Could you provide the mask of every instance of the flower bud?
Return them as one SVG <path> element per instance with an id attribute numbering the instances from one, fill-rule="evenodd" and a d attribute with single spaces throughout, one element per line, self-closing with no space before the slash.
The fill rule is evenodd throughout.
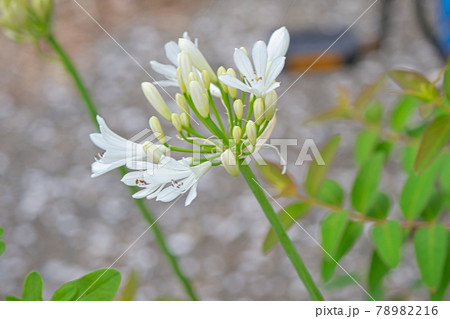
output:
<path id="1" fill-rule="evenodd" d="M 229 149 L 226 149 L 221 155 L 221 160 L 223 165 L 226 170 L 230 175 L 235 177 L 239 175 L 239 168 L 237 163 L 235 154 Z"/>
<path id="2" fill-rule="evenodd" d="M 160 142 L 164 144 L 165 142 L 165 136 L 163 131 L 159 120 L 158 117 L 154 116 L 152 116 L 149 120 L 149 125 L 151 129 Z"/>
<path id="3" fill-rule="evenodd" d="M 195 81 L 199 81 L 199 79 L 197 75 L 198 74 L 193 73 L 195 72 L 190 72 L 188 77 L 188 81 L 190 82 Z"/>
<path id="4" fill-rule="evenodd" d="M 242 131 L 241 127 L 237 126 L 234 126 L 232 132 L 232 134 L 236 144 L 238 144 L 239 143 L 242 136 Z"/>
<path id="5" fill-rule="evenodd" d="M 151 83 L 147 82 L 143 82 L 141 85 L 143 91 L 145 96 L 150 103 L 157 112 L 165 118 L 165 119 L 170 120 L 171 116 L 171 113 L 156 87 Z"/>
<path id="6" fill-rule="evenodd" d="M 205 70 L 209 73 L 210 78 L 213 82 L 217 82 L 217 78 L 209 64 L 199 49 L 195 45 L 192 41 L 188 40 L 189 39 L 180 38 L 178 42 L 179 47 L 181 51 L 188 53 L 193 65 L 201 71 Z"/>
<path id="7" fill-rule="evenodd" d="M 233 87 L 228 87 L 228 89 L 230 96 L 234 99 L 236 98 L 237 94 L 237 89 Z M 227 74 L 232 76 L 235 77 L 236 77 L 236 73 L 233 68 L 230 68 L 227 70 Z"/>
<path id="8" fill-rule="evenodd" d="M 176 114 L 178 113 L 173 113 L 171 118 L 173 126 L 174 126 L 177 131 L 181 131 L 182 127 L 182 123 L 181 120 L 180 115 Z"/>
<path id="9" fill-rule="evenodd" d="M 200 83 L 200 82 L 196 81 L 192 81 L 189 85 L 189 90 L 194 104 L 198 111 L 202 117 L 207 118 L 209 117 L 209 103 L 207 95 L 204 93 L 204 89 Z"/>
<path id="10" fill-rule="evenodd" d="M 233 106 L 235 114 L 238 120 L 241 120 L 243 115 L 243 103 L 241 99 L 238 99 L 234 101 Z"/>
<path id="11" fill-rule="evenodd" d="M 247 138 L 252 145 L 254 146 L 256 145 L 256 141 L 257 135 L 255 123 L 253 121 L 249 120 L 246 125 L 246 132 Z"/>
<path id="12" fill-rule="evenodd" d="M 263 98 L 257 98 L 254 102 L 254 113 L 255 121 L 257 125 L 261 125 L 264 121 L 264 111 L 265 113 L 264 107 L 264 103 L 262 99 Z"/>
<path id="13" fill-rule="evenodd" d="M 273 90 L 266 94 L 266 95 L 264 100 L 266 109 L 265 114 L 265 119 L 269 121 L 272 119 L 275 114 L 277 105 L 278 96 L 275 90 Z"/>
<path id="14" fill-rule="evenodd" d="M 178 106 L 181 113 L 188 113 L 189 115 L 189 106 L 187 101 L 184 95 L 177 93 L 176 96 L 176 102 Z"/>
<path id="15" fill-rule="evenodd" d="M 182 127 L 186 127 L 186 128 L 190 127 L 190 118 L 188 114 L 186 113 L 182 113 L 180 116 Z"/>
<path id="16" fill-rule="evenodd" d="M 186 88 L 190 87 L 189 86 L 189 75 L 192 71 L 193 70 L 192 65 L 192 63 L 189 56 L 186 52 L 181 52 L 178 56 L 178 61 L 182 80 Z"/>
<path id="17" fill-rule="evenodd" d="M 203 70 L 201 74 L 202 81 L 204 85 L 206 90 L 209 90 L 210 88 L 210 78 L 208 72 L 205 70 Z"/>
<path id="18" fill-rule="evenodd" d="M 226 69 L 222 66 L 220 66 L 217 71 L 217 74 L 218 76 L 227 74 L 227 73 Z M 228 91 L 228 86 L 222 83 L 221 84 L 222 89 L 226 94 Z"/>
<path id="19" fill-rule="evenodd" d="M 183 80 L 181 73 L 181 69 L 179 66 L 176 71 L 176 74 L 177 80 L 181 93 L 183 93 L 183 94 L 187 92 L 186 87 Z"/>
<path id="20" fill-rule="evenodd" d="M 148 157 L 152 160 L 153 163 L 159 163 L 160 159 L 164 154 L 158 147 L 158 146 L 148 141 L 146 141 L 142 146 L 144 151 Z"/>

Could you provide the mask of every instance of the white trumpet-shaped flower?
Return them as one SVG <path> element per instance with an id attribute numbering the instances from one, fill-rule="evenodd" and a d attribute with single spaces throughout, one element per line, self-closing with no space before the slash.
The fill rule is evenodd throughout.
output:
<path id="1" fill-rule="evenodd" d="M 126 164 L 131 161 L 137 161 L 145 158 L 146 154 L 143 148 L 143 144 L 133 142 L 122 137 L 112 131 L 107 125 L 103 118 L 97 115 L 97 121 L 99 125 L 100 133 L 96 133 L 90 134 L 90 138 L 95 145 L 104 150 L 104 152 L 98 155 L 95 162 L 91 165 L 92 177 L 96 177 Z M 163 145 L 159 145 L 158 148 L 163 154 L 167 152 L 167 148 Z"/>
<path id="2" fill-rule="evenodd" d="M 191 166 L 192 161 L 188 159 L 184 159 L 177 161 L 170 157 L 166 156 L 161 159 L 160 164 L 155 164 L 144 162 L 138 162 L 130 163 L 129 167 L 140 169 L 139 171 L 134 171 L 126 174 L 122 179 L 125 184 L 131 186 L 138 186 L 144 188 L 133 195 L 134 198 L 146 198 L 151 199 L 156 198 L 157 201 L 169 202 L 188 192 L 185 202 L 186 207 L 197 197 L 197 185 L 199 180 L 212 166 L 211 162 L 207 161 L 195 166 Z"/>
<path id="3" fill-rule="evenodd" d="M 235 49 L 233 58 L 235 63 L 243 78 L 242 81 L 230 75 L 220 75 L 219 80 L 225 84 L 245 92 L 251 93 L 258 97 L 263 97 L 269 92 L 279 87 L 280 83 L 275 81 L 277 77 L 281 72 L 284 66 L 285 60 L 285 56 L 289 42 L 289 35 L 284 27 L 275 31 L 272 35 L 268 47 L 264 41 L 258 41 L 253 45 L 252 54 L 253 65 L 245 52 L 241 49 Z"/>

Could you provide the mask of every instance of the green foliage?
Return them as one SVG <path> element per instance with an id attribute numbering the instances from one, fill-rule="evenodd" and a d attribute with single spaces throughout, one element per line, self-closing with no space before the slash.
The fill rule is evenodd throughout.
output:
<path id="1" fill-rule="evenodd" d="M 118 300 L 125 301 L 133 301 L 139 286 L 139 278 L 138 273 L 134 270 L 132 270 L 128 276 L 119 296 Z"/>
<path id="2" fill-rule="evenodd" d="M 417 230 L 414 237 L 414 244 L 417 262 L 422 276 L 423 282 L 430 288 L 436 290 L 439 286 L 443 272 L 447 250 L 447 232 L 443 224 L 434 224 Z"/>
<path id="3" fill-rule="evenodd" d="M 371 259 L 369 268 L 368 281 L 368 287 L 370 294 L 375 295 L 379 295 L 382 289 L 382 285 L 384 277 L 386 276 L 390 269 L 382 260 L 376 251 L 374 249 Z"/>
<path id="4" fill-rule="evenodd" d="M 376 191 L 378 186 L 381 174 L 384 161 L 384 154 L 376 154 L 368 159 L 361 167 L 358 173 L 354 182 L 351 194 L 351 198 L 354 209 L 361 213 L 366 213 L 367 209 L 371 206 L 376 195 Z"/>
<path id="5" fill-rule="evenodd" d="M 278 213 L 278 217 L 281 223 L 286 230 L 290 228 L 295 222 L 297 220 L 301 218 L 306 215 L 310 207 L 310 205 L 303 202 L 295 202 L 285 207 Z M 267 253 L 278 243 L 278 239 L 275 233 L 272 228 L 268 232 L 264 240 L 263 247 L 263 252 Z"/>
<path id="6" fill-rule="evenodd" d="M 109 301 L 113 299 L 119 287 L 121 279 L 120 273 L 114 269 L 99 269 L 71 282 L 66 283 L 56 290 L 51 300 L 56 301 L 68 301 L 72 300 L 89 301 Z"/>
<path id="7" fill-rule="evenodd" d="M 319 150 L 326 165 L 319 165 L 316 161 L 311 162 L 304 185 L 306 190 L 308 194 L 312 196 L 316 196 L 321 187 L 326 175 L 327 171 L 339 145 L 341 139 L 340 135 L 336 135 L 331 137 L 327 143 Z"/>
<path id="8" fill-rule="evenodd" d="M 78 300 L 83 301 L 109 301 L 113 299 L 119 287 L 121 279 L 120 273 L 114 269 L 99 269 L 88 274 L 76 280 L 66 283 L 56 290 L 51 300 L 54 301 L 74 301 Z M 41 276 L 38 272 L 32 271 L 25 278 L 23 287 L 22 298 L 20 298 L 13 296 L 6 296 L 5 301 L 42 301 L 43 280 Z"/>
<path id="9" fill-rule="evenodd" d="M 392 112 L 390 120 L 390 128 L 396 132 L 400 132 L 404 130 L 407 126 L 410 119 L 414 112 L 417 108 L 418 104 L 418 100 L 416 98 L 409 96 L 401 96 L 394 107 L 394 109 Z"/>
<path id="10" fill-rule="evenodd" d="M 333 180 L 329 179 L 328 179 L 323 182 L 323 183 L 317 195 L 317 197 L 321 202 L 339 207 L 342 206 L 344 198 L 344 191 L 340 185 L 340 184 Z"/>
<path id="11" fill-rule="evenodd" d="M 398 70 L 394 70 L 389 72 L 389 76 L 401 87 L 405 90 L 404 94 L 412 95 L 425 102 L 430 102 L 434 100 L 439 96 L 439 92 L 435 85 L 419 73 L 414 71 Z"/>
<path id="12" fill-rule="evenodd" d="M 1 240 L 1 238 L 3 235 L 4 231 L 2 227 L 0 227 L 0 255 L 2 255 L 5 249 L 5 245 L 4 241 Z"/>
<path id="13" fill-rule="evenodd" d="M 447 233 L 447 248 L 445 265 L 444 266 L 443 273 L 438 289 L 437 289 L 431 293 L 431 299 L 434 300 L 443 300 L 448 286 L 450 281 L 450 233 L 448 230 Z"/>
<path id="14" fill-rule="evenodd" d="M 423 135 L 421 141 L 420 145 L 414 164 L 414 168 L 415 172 L 421 172 L 430 165 L 433 161 L 440 153 L 443 147 L 447 144 L 450 139 L 450 114 L 446 114 L 438 117 L 428 126 Z"/>
<path id="15" fill-rule="evenodd" d="M 359 166 L 366 162 L 373 153 L 377 145 L 378 139 L 378 133 L 373 130 L 366 130 L 358 133 L 355 143 L 354 150 L 354 155 L 355 163 Z"/>
<path id="16" fill-rule="evenodd" d="M 25 279 L 23 287 L 22 298 L 23 301 L 42 301 L 43 280 L 42 279 L 41 275 L 37 272 L 34 271 L 29 273 Z"/>
<path id="17" fill-rule="evenodd" d="M 266 160 L 265 163 L 257 164 L 257 167 L 260 172 L 265 180 L 268 181 L 271 186 L 275 189 L 279 191 L 279 196 L 288 196 L 296 194 L 297 190 L 297 186 L 289 174 L 282 174 L 282 168 L 277 164 Z"/>
<path id="18" fill-rule="evenodd" d="M 381 259 L 388 267 L 393 268 L 397 267 L 400 261 L 401 249 L 403 237 L 402 230 L 398 221 L 394 220 L 391 220 L 386 223 L 378 225 L 373 225 L 371 232 L 371 237 L 374 244 L 376 250 L 378 254 Z"/>
<path id="19" fill-rule="evenodd" d="M 384 193 L 381 193 L 381 192 L 376 194 L 374 200 L 372 204 L 369 208 L 367 212 L 367 216 L 375 219 L 379 219 L 381 220 L 385 219 L 388 215 L 390 207 L 390 200 L 388 196 Z"/>

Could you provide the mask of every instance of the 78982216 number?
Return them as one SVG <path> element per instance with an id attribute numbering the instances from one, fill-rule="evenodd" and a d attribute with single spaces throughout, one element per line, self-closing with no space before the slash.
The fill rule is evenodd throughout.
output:
<path id="1" fill-rule="evenodd" d="M 438 314 L 438 307 L 434 306 L 430 307 L 431 306 L 377 306 L 377 315 L 400 315 L 411 316 L 426 315 L 424 316 L 430 315 L 434 315 L 434 316 Z"/>

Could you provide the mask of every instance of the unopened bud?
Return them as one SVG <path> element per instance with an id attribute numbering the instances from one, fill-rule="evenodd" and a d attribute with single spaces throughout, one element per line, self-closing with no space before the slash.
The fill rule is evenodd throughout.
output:
<path id="1" fill-rule="evenodd" d="M 141 84 L 141 86 L 145 96 L 150 103 L 157 112 L 165 118 L 165 119 L 170 120 L 171 116 L 171 113 L 165 102 L 157 89 L 153 84 L 148 82 L 145 82 Z"/>
<path id="2" fill-rule="evenodd" d="M 230 96 L 234 99 L 236 98 L 237 94 L 237 89 L 229 86 L 228 89 Z M 228 70 L 227 68 L 227 74 L 231 76 L 236 77 L 236 73 L 233 68 L 229 68 Z"/>
<path id="3" fill-rule="evenodd" d="M 187 92 L 186 87 L 183 80 L 181 72 L 181 68 L 179 66 L 176 71 L 176 74 L 177 80 L 181 93 L 183 93 L 183 94 Z"/>
<path id="4" fill-rule="evenodd" d="M 235 154 L 229 149 L 226 149 L 221 155 L 221 160 L 223 165 L 226 170 L 230 175 L 235 177 L 239 175 L 239 169 Z"/>
<path id="5" fill-rule="evenodd" d="M 261 125 L 263 123 L 264 119 L 264 111 L 265 113 L 264 104 L 262 98 L 257 98 L 254 102 L 254 113 L 255 121 L 257 125 Z"/>
<path id="6" fill-rule="evenodd" d="M 232 134 L 236 144 L 238 144 L 239 143 L 242 136 L 242 131 L 241 127 L 237 126 L 234 126 L 232 132 Z"/>
<path id="7" fill-rule="evenodd" d="M 174 126 L 177 131 L 181 131 L 182 127 L 181 119 L 179 115 L 177 113 L 173 113 L 171 118 L 173 126 Z"/>
<path id="8" fill-rule="evenodd" d="M 158 146 L 148 141 L 146 141 L 142 146 L 144 151 L 148 157 L 152 160 L 153 163 L 159 163 L 160 159 L 164 154 L 159 148 Z"/>
<path id="9" fill-rule="evenodd" d="M 185 113 L 182 113 L 180 116 L 182 126 L 187 128 L 190 127 L 190 119 L 189 114 Z"/>
<path id="10" fill-rule="evenodd" d="M 246 132 L 247 138 L 252 145 L 254 146 L 256 145 L 256 141 L 257 135 L 255 123 L 253 121 L 249 120 L 246 125 Z"/>
<path id="11" fill-rule="evenodd" d="M 227 73 L 226 69 L 222 66 L 220 66 L 217 71 L 217 74 L 218 76 L 227 74 Z M 228 86 L 222 83 L 221 84 L 222 89 L 226 94 L 228 91 Z"/>
<path id="12" fill-rule="evenodd" d="M 163 131 L 159 120 L 158 117 L 154 116 L 152 116 L 149 120 L 149 125 L 151 129 L 160 142 L 164 144 L 165 142 L 165 136 Z"/>
<path id="13" fill-rule="evenodd" d="M 181 77 L 186 88 L 190 87 L 189 86 L 189 75 L 192 71 L 192 64 L 189 55 L 185 52 L 181 52 L 178 56 L 178 61 L 181 74 Z"/>
<path id="14" fill-rule="evenodd" d="M 201 52 L 193 42 L 188 39 L 180 38 L 178 42 L 179 47 L 182 52 L 188 53 L 191 59 L 192 63 L 197 69 L 201 71 L 206 70 L 209 74 L 210 78 L 213 82 L 217 81 L 217 78 L 209 64 Z"/>
<path id="15" fill-rule="evenodd" d="M 176 102 L 179 108 L 181 113 L 189 113 L 189 108 L 188 103 L 184 95 L 177 93 L 175 99 L 176 97 Z"/>
<path id="16" fill-rule="evenodd" d="M 236 117 L 239 120 L 241 120 L 243 115 L 243 103 L 241 99 L 238 99 L 234 101 L 233 106 Z"/>
<path id="17" fill-rule="evenodd" d="M 210 86 L 210 78 L 209 73 L 205 70 L 203 70 L 201 74 L 203 84 L 204 84 L 206 90 L 209 90 Z"/>
<path id="18" fill-rule="evenodd" d="M 278 96 L 275 90 L 273 90 L 266 94 L 264 102 L 265 102 L 265 109 L 266 107 L 265 115 L 265 119 L 269 121 L 272 119 L 276 112 L 276 111 Z"/>
<path id="19" fill-rule="evenodd" d="M 196 81 L 192 81 L 189 85 L 189 90 L 194 104 L 198 111 L 202 117 L 207 118 L 209 117 L 209 101 L 207 96 L 204 92 L 204 89 L 200 83 L 200 82 Z"/>
<path id="20" fill-rule="evenodd" d="M 190 72 L 188 78 L 188 80 L 189 82 L 194 81 L 199 81 L 199 79 L 196 73 L 192 72 Z"/>

